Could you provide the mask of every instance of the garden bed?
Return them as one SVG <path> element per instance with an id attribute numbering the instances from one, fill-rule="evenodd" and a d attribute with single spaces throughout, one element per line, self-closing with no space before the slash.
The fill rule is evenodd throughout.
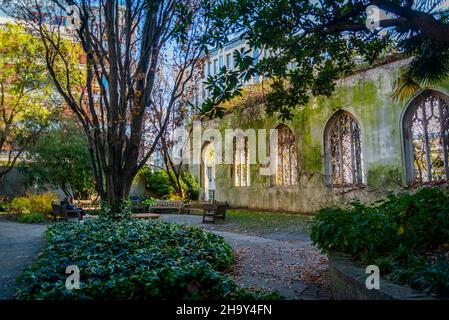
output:
<path id="1" fill-rule="evenodd" d="M 426 293 L 430 295 L 445 298 L 449 298 L 449 194 L 446 188 L 433 187 L 421 189 L 415 193 L 401 193 L 397 195 L 391 194 L 384 200 L 371 205 L 355 202 L 344 208 L 333 207 L 321 210 L 317 216 L 311 235 L 313 242 L 326 252 L 335 251 L 348 254 L 363 265 L 375 265 L 379 267 L 381 276 L 388 280 Z"/>
<path id="2" fill-rule="evenodd" d="M 38 260 L 24 272 L 19 281 L 18 299 L 209 299 L 262 298 L 267 297 L 240 288 L 224 273 L 233 263 L 233 254 L 229 245 L 220 237 L 195 226 L 185 226 L 157 221 L 127 220 L 116 222 L 100 219 L 89 219 L 81 223 L 54 223 L 47 230 L 47 245 Z M 80 269 L 80 289 L 69 290 L 64 286 L 67 278 L 66 266 L 75 265 Z"/>
<path id="3" fill-rule="evenodd" d="M 398 285 L 381 277 L 379 283 L 379 289 L 367 289 L 366 284 L 366 280 L 369 274 L 366 274 L 365 269 L 360 265 L 349 255 L 336 252 L 329 252 L 329 270 L 330 288 L 334 299 L 339 300 L 428 300 L 434 298 L 424 293 L 405 286 Z"/>

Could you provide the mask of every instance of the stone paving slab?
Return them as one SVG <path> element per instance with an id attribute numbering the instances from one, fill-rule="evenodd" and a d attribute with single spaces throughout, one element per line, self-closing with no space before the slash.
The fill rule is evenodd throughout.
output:
<path id="1" fill-rule="evenodd" d="M 290 242 L 277 240 L 261 237 L 215 230 L 213 224 L 202 224 L 202 216 L 169 214 L 160 216 L 160 220 L 184 224 L 194 224 L 205 228 L 223 237 L 232 247 L 236 255 L 236 262 L 233 268 L 232 275 L 239 284 L 248 287 L 270 290 L 275 290 L 288 299 L 330 299 L 331 294 L 327 282 L 322 283 L 310 280 L 310 278 L 320 278 L 319 273 L 325 273 L 327 269 L 327 258 L 320 254 L 319 250 L 313 246 L 309 240 Z M 321 279 L 327 276 L 321 274 Z"/>
<path id="2" fill-rule="evenodd" d="M 16 288 L 16 279 L 23 271 L 36 257 L 44 242 L 44 233 L 47 226 L 39 224 L 24 224 L 11 222 L 4 219 L 0 219 L 0 299 L 12 299 Z"/>

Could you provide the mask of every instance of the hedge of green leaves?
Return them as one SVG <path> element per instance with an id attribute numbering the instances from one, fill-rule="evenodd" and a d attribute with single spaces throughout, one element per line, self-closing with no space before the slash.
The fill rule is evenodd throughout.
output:
<path id="1" fill-rule="evenodd" d="M 151 193 L 156 197 L 161 198 L 171 198 L 174 194 L 174 189 L 172 185 L 170 180 L 169 175 L 166 170 L 160 170 L 153 172 L 146 167 L 141 170 L 141 174 L 143 174 L 145 178 L 146 186 Z M 189 172 L 186 171 L 181 174 L 180 181 L 182 187 L 187 198 L 193 200 L 198 200 L 200 191 L 200 184 L 196 178 Z M 173 175 L 173 172 L 169 173 Z"/>
<path id="2" fill-rule="evenodd" d="M 442 296 L 449 296 L 449 195 L 447 191 L 436 187 L 422 189 L 413 194 L 409 193 L 391 194 L 386 199 L 369 206 L 356 202 L 345 208 L 334 207 L 322 209 L 317 216 L 311 235 L 312 241 L 326 252 L 332 250 L 351 254 L 357 259 L 365 264 L 375 264 L 379 266 L 382 275 L 386 275 L 390 279 L 430 293 Z"/>
<path id="3" fill-rule="evenodd" d="M 49 193 L 37 194 L 31 194 L 21 197 L 17 197 L 12 200 L 7 206 L 10 213 L 12 213 L 10 219 L 21 223 L 43 223 L 47 221 L 51 216 L 50 216 L 52 209 L 51 205 L 52 201 L 56 201 L 58 198 L 55 193 L 47 192 Z"/>
<path id="4" fill-rule="evenodd" d="M 19 288 L 16 294 L 17 299 L 177 299 L 210 299 L 261 298 L 240 288 L 227 276 L 223 273 L 233 262 L 233 254 L 229 245 L 220 237 L 195 226 L 184 226 L 156 221 L 126 220 L 115 222 L 102 219 L 90 219 L 80 223 L 53 223 L 47 231 L 47 245 L 37 262 L 27 269 L 19 280 Z M 77 265 L 80 270 L 80 289 L 67 290 L 64 285 L 68 276 L 65 272 L 68 265 Z"/>
<path id="5" fill-rule="evenodd" d="M 152 172 L 148 169 L 145 173 L 146 186 L 149 190 L 153 194 L 158 198 L 167 197 L 172 194 L 174 190 L 170 182 L 169 176 L 165 170 L 160 170 Z"/>

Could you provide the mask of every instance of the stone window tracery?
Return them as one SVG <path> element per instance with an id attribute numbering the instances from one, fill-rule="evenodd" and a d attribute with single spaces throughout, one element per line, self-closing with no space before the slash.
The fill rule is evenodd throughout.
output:
<path id="1" fill-rule="evenodd" d="M 443 95 L 429 90 L 422 93 L 412 102 L 408 109 L 404 118 L 404 135 L 406 144 L 405 147 L 407 163 L 406 164 L 408 182 L 425 183 L 437 181 L 444 181 L 449 179 L 448 159 L 449 113 L 449 98 Z"/>
<path id="2" fill-rule="evenodd" d="M 338 186 L 358 185 L 363 184 L 362 149 L 362 134 L 360 126 L 356 119 L 352 115 L 345 111 L 341 111 L 334 116 L 328 123 L 326 142 L 327 142 L 326 155 L 327 161 L 327 181 L 329 185 Z"/>

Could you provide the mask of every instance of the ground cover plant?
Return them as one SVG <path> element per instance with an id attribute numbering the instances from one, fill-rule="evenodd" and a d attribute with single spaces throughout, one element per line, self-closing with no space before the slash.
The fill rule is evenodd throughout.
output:
<path id="1" fill-rule="evenodd" d="M 344 208 L 333 207 L 322 209 L 317 216 L 311 235 L 312 241 L 325 251 L 337 251 L 351 254 L 359 261 L 365 264 L 375 264 L 379 266 L 381 274 L 392 280 L 429 293 L 449 298 L 449 197 L 448 190 L 437 187 L 423 188 L 414 193 L 403 192 L 396 195 L 392 193 L 385 199 L 370 205 L 355 202 Z"/>
<path id="2" fill-rule="evenodd" d="M 47 245 L 37 261 L 25 271 L 19 280 L 19 288 L 16 295 L 17 299 L 207 299 L 262 298 L 266 297 L 239 288 L 223 271 L 227 270 L 233 262 L 233 254 L 231 248 L 221 237 L 194 226 L 185 226 L 157 221 L 131 220 L 112 221 L 107 219 L 89 219 L 81 223 L 54 223 L 47 230 Z M 67 275 L 65 271 L 68 265 L 77 265 L 80 271 L 80 290 L 68 290 L 65 286 Z"/>

